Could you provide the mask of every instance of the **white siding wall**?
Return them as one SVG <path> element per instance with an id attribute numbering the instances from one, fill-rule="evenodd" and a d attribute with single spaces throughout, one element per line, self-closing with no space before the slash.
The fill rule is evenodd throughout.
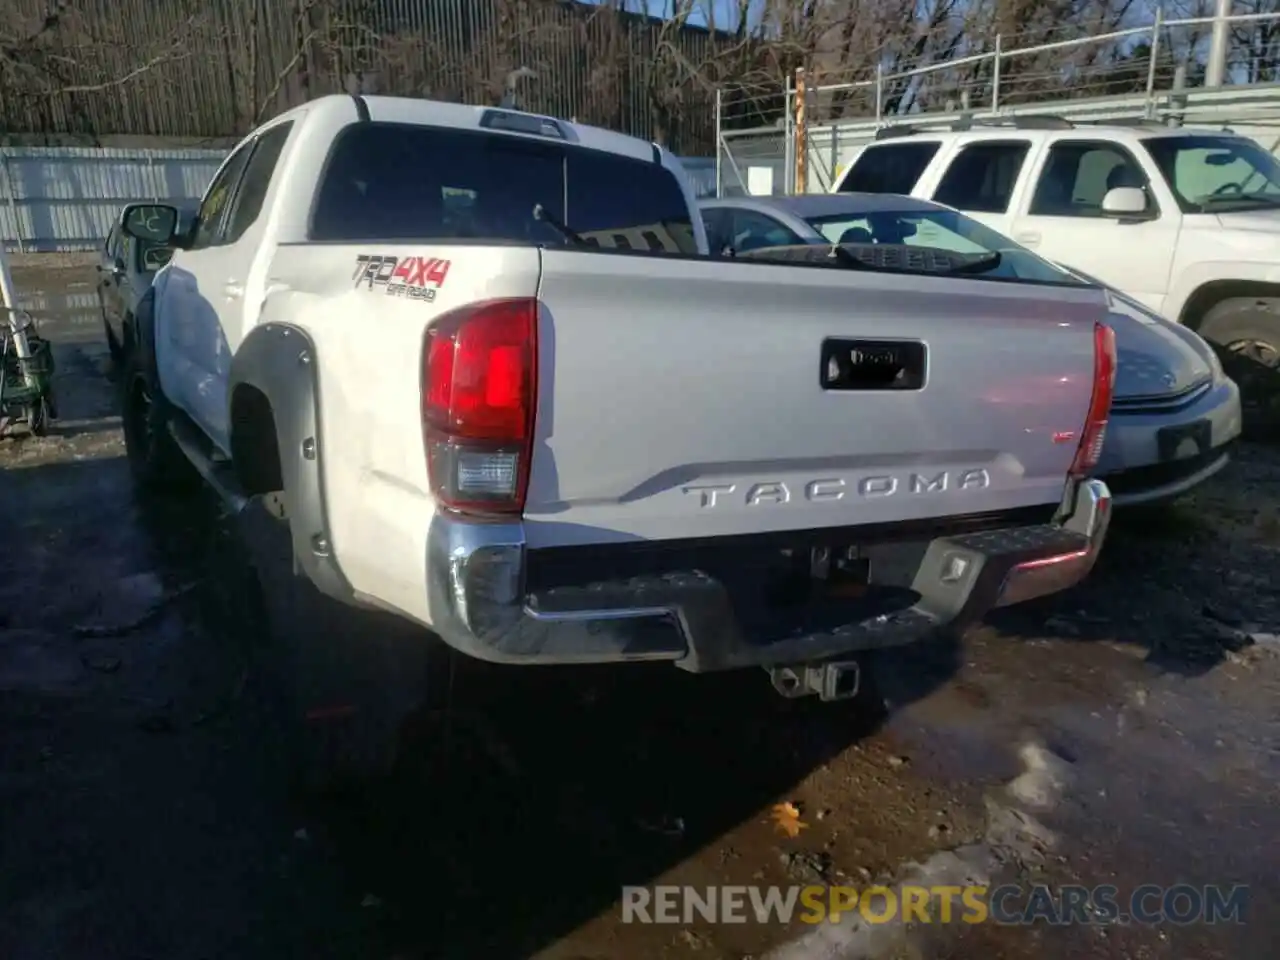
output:
<path id="1" fill-rule="evenodd" d="M 226 152 L 219 150 L 162 150 L 103 148 L 27 148 L 1 147 L 0 152 L 0 241 L 9 252 L 31 252 L 87 250 L 101 246 L 121 206 L 128 202 L 150 200 L 184 203 L 198 200 Z"/>

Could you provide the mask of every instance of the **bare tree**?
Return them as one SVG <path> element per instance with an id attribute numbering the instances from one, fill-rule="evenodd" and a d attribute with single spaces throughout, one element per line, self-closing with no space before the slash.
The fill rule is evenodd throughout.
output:
<path id="1" fill-rule="evenodd" d="M 178 68 L 216 40 L 217 28 L 202 0 L 165 0 L 165 19 L 153 21 L 150 31 L 140 31 L 128 16 L 103 16 L 103 7 L 89 0 L 56 0 L 50 4 L 32 0 L 10 0 L 5 17 L 0 19 L 0 118 L 8 132 L 41 133 L 66 132 L 94 135 L 104 126 L 124 127 L 145 125 L 146 119 L 123 104 L 120 91 L 152 84 L 163 90 Z"/>
<path id="2" fill-rule="evenodd" d="M 1113 93 L 1145 86 L 1147 55 L 1136 40 L 1043 46 L 1107 33 L 1150 17 L 1152 0 L 659 0 L 472 0 L 465 18 L 449 3 L 378 0 L 9 0 L 10 11 L 0 23 L 0 128 L 11 132 L 228 136 L 241 134 L 279 111 L 324 93 L 384 93 L 483 103 L 513 102 L 524 109 L 570 117 L 657 139 L 684 153 L 710 153 L 717 89 L 727 126 L 764 126 L 779 122 L 786 108 L 785 85 L 803 65 L 811 87 L 841 86 L 810 104 L 810 121 L 938 108 L 967 96 L 978 106 L 992 97 L 995 38 L 1001 37 L 1000 96 L 1005 103 L 1063 93 Z M 1275 79 L 1280 68 L 1280 32 L 1271 24 L 1239 30 L 1237 67 L 1253 79 Z M 1161 77 L 1202 54 L 1203 34 L 1165 32 L 1156 66 Z M 1207 0 L 1178 0 L 1190 14 L 1202 12 Z M 1280 7 L 1280 0 L 1246 0 L 1257 9 Z"/>

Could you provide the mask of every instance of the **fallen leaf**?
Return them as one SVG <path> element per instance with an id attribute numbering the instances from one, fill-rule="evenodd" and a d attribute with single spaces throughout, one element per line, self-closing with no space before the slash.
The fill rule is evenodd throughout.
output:
<path id="1" fill-rule="evenodd" d="M 784 802 L 773 806 L 771 811 L 773 820 L 778 829 L 792 839 L 797 837 L 802 830 L 809 826 L 800 820 L 800 811 L 792 802 Z"/>

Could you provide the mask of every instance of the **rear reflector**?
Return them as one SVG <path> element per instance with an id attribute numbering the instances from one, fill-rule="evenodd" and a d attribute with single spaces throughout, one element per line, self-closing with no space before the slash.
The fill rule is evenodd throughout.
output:
<path id="1" fill-rule="evenodd" d="M 422 414 L 429 475 L 433 494 L 447 509 L 474 514 L 512 514 L 523 510 L 530 464 L 536 384 L 536 335 L 537 301 L 529 298 L 492 300 L 470 305 L 441 316 L 426 332 L 422 364 Z"/>
<path id="2" fill-rule="evenodd" d="M 1094 369 L 1091 399 L 1086 422 L 1075 458 L 1070 471 L 1073 477 L 1082 478 L 1087 476 L 1099 463 L 1105 443 L 1109 413 L 1113 397 L 1117 363 L 1114 331 L 1109 326 L 1097 322 L 1094 329 Z"/>

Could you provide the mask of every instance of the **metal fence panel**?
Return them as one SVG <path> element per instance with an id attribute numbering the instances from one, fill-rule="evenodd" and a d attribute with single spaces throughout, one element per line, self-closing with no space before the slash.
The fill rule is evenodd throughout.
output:
<path id="1" fill-rule="evenodd" d="M 717 139 L 720 152 L 720 189 L 723 195 L 767 194 L 787 191 L 789 175 L 789 147 L 787 132 L 779 127 L 764 130 L 726 131 Z"/>
<path id="2" fill-rule="evenodd" d="M 476 103 L 494 103 L 512 72 L 524 66 L 533 75 L 517 84 L 522 106 L 532 111 L 580 120 L 665 143 L 682 154 L 710 153 L 714 134 L 710 92 L 688 75 L 687 64 L 708 62 L 718 38 L 706 29 L 688 26 L 674 31 L 664 19 L 625 11 L 619 5 L 565 0 L 169 0 L 80 0 L 58 6 L 62 15 L 48 30 L 39 29 L 50 13 L 48 0 L 7 0 L 5 17 L 14 36 L 40 36 L 42 60 L 55 64 L 47 69 L 0 61 L 0 130 L 17 134 L 102 136 L 108 134 L 206 138 L 239 136 L 281 111 L 324 94 L 362 92 Z M 740 45 L 736 37 L 724 35 L 726 44 Z"/>

